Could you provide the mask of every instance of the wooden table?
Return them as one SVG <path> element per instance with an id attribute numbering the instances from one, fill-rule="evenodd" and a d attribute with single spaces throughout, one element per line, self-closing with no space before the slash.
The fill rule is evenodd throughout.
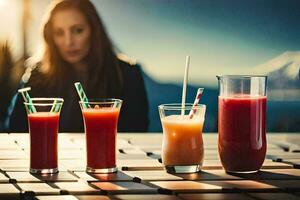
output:
<path id="1" fill-rule="evenodd" d="M 85 173 L 85 139 L 84 134 L 59 134 L 59 173 L 51 176 L 41 176 L 28 174 L 29 160 L 29 134 L 0 134 L 0 199 L 60 199 L 69 200 L 77 199 L 92 200 L 113 199 L 128 200 L 133 199 L 140 200 L 207 199 L 221 200 L 228 199 L 300 199 L 300 134 L 268 134 L 268 147 L 267 156 L 261 171 L 255 174 L 234 175 L 225 173 L 219 161 L 217 149 L 217 134 L 204 134 L 205 156 L 203 172 L 194 174 L 169 174 L 165 172 L 160 161 L 162 134 L 123 134 L 119 133 L 117 144 L 117 163 L 119 170 L 116 174 L 96 174 L 92 175 Z"/>

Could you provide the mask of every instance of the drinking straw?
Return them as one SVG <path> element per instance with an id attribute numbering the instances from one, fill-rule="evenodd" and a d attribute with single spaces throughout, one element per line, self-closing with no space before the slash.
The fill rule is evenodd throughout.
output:
<path id="1" fill-rule="evenodd" d="M 88 103 L 88 99 L 86 95 L 80 82 L 76 82 L 75 84 L 74 82 L 75 87 L 80 98 L 82 102 L 82 104 L 84 108 L 88 108 L 90 107 Z"/>
<path id="2" fill-rule="evenodd" d="M 36 109 L 32 103 L 31 97 L 30 96 L 28 92 L 30 89 L 31 91 L 31 87 L 25 87 L 27 88 L 22 88 L 17 91 L 20 93 L 21 93 L 23 98 L 26 103 L 30 103 L 28 105 L 28 107 L 30 111 L 30 113 L 34 113 L 37 112 Z"/>
<path id="3" fill-rule="evenodd" d="M 191 110 L 190 109 L 189 118 L 192 119 L 195 114 L 197 110 L 197 106 L 202 96 L 204 88 L 198 88 L 196 96 Z"/>
<path id="4" fill-rule="evenodd" d="M 57 109 L 59 104 L 57 103 L 57 99 L 54 99 L 53 104 L 51 108 L 50 112 L 56 112 L 56 108 Z"/>
<path id="5" fill-rule="evenodd" d="M 189 66 L 190 60 L 190 56 L 186 56 L 186 62 L 184 76 L 183 84 L 182 97 L 182 106 L 181 115 L 184 115 L 185 108 L 186 94 L 186 90 L 188 79 Z"/>

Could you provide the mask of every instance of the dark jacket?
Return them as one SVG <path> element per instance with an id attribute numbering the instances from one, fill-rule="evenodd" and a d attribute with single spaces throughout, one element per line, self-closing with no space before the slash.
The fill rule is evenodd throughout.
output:
<path id="1" fill-rule="evenodd" d="M 120 97 L 106 97 L 109 98 L 121 98 L 123 101 L 119 118 L 118 131 L 121 132 L 146 132 L 148 128 L 148 101 L 140 66 L 136 64 L 130 64 L 124 61 L 119 60 L 119 65 L 121 69 L 123 78 L 123 89 Z M 31 87 L 30 95 L 33 97 L 60 97 L 64 99 L 64 103 L 61 111 L 59 131 L 62 132 L 84 132 L 84 126 L 81 112 L 79 104 L 79 98 L 73 83 L 78 81 L 72 78 L 65 81 L 63 88 L 63 92 L 58 92 L 55 90 L 50 90 L 37 86 L 31 86 L 31 80 L 37 78 L 42 79 L 43 75 L 35 69 L 27 85 Z M 28 132 L 27 116 L 23 102 L 22 96 L 18 94 L 17 102 L 10 119 L 10 132 Z M 89 97 L 97 98 L 96 94 L 90 93 L 86 95 Z"/>

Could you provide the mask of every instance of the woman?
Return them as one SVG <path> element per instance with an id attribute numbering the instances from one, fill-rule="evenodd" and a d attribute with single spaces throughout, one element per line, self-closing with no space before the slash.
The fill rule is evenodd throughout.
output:
<path id="1" fill-rule="evenodd" d="M 74 87 L 74 82 L 79 81 L 81 82 L 89 98 L 119 98 L 123 100 L 123 104 L 121 110 L 118 129 L 121 132 L 147 131 L 148 123 L 148 103 L 140 68 L 139 66 L 133 63 L 130 64 L 122 59 L 118 58 L 114 52 L 113 48 L 95 8 L 89 0 L 64 0 L 54 4 L 46 20 L 43 28 L 44 50 L 43 57 L 32 74 L 27 85 L 32 88 L 31 93 L 31 97 L 62 97 L 65 101 L 61 113 L 60 122 L 60 131 L 65 132 L 84 132 L 82 117 L 78 102 L 79 98 Z M 19 94 L 16 106 L 12 114 L 10 122 L 10 132 L 27 132 L 27 120 L 22 98 Z"/>

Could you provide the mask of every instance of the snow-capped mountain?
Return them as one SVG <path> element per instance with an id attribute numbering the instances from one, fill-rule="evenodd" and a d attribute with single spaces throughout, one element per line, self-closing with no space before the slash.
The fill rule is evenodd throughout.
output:
<path id="1" fill-rule="evenodd" d="M 268 75 L 268 85 L 270 89 L 300 89 L 300 51 L 292 52 L 289 51 L 284 53 L 277 57 L 269 61 L 254 68 L 254 72 L 258 74 Z"/>

